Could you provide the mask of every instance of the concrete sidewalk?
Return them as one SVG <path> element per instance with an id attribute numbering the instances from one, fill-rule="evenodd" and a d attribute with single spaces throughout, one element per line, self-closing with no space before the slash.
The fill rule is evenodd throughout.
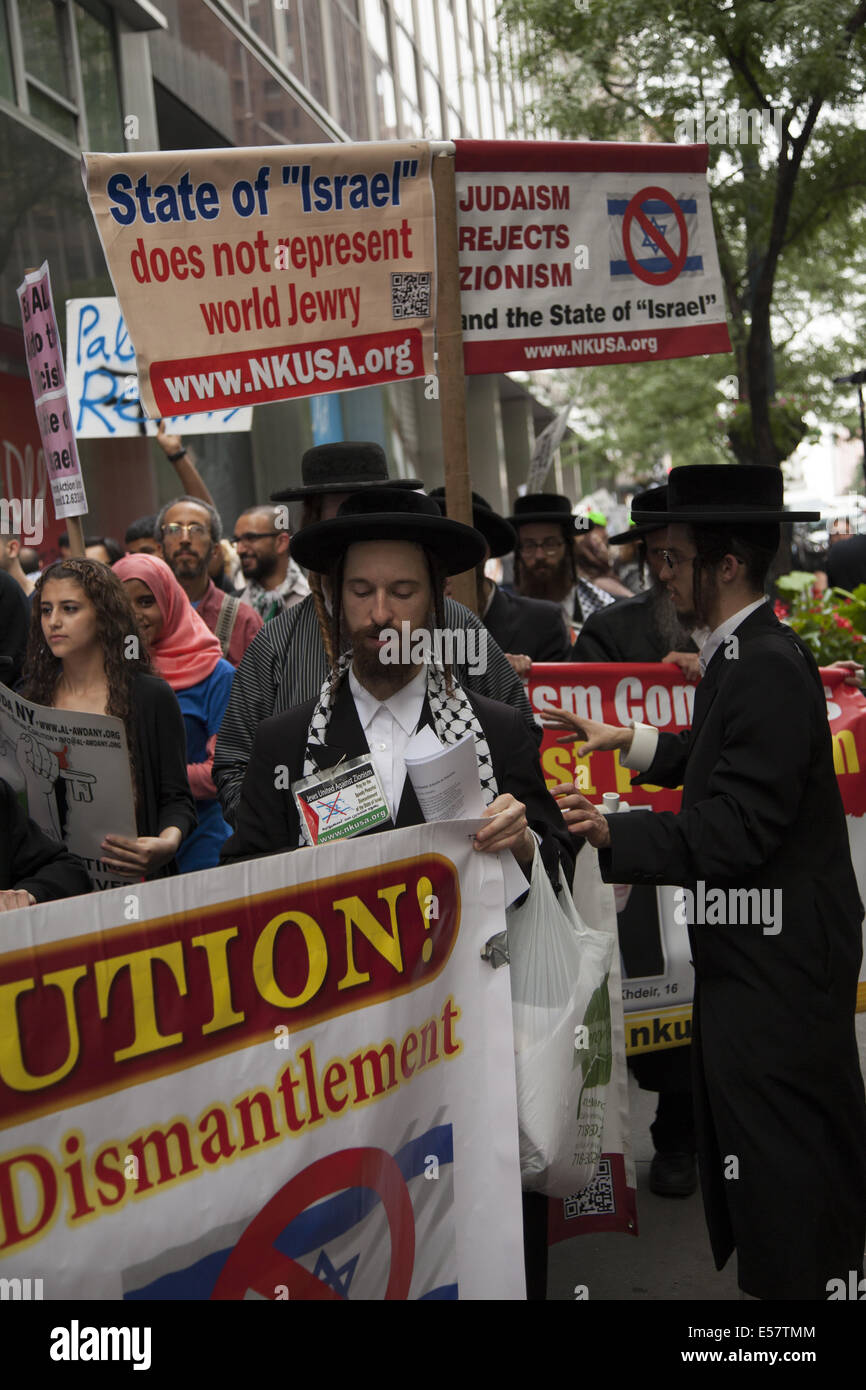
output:
<path id="1" fill-rule="evenodd" d="M 687 1199 L 661 1198 L 649 1192 L 648 1179 L 653 1150 L 649 1129 L 655 1113 L 656 1093 L 641 1090 L 630 1076 L 629 1099 L 638 1190 L 638 1237 L 625 1234 L 586 1235 L 551 1247 L 549 1260 L 548 1299 L 573 1301 L 575 1285 L 587 1285 L 589 1300 L 738 1301 L 735 1255 L 721 1272 L 715 1271 L 699 1191 Z M 856 1022 L 861 1068 L 866 1076 L 866 1014 L 859 1014 Z"/>

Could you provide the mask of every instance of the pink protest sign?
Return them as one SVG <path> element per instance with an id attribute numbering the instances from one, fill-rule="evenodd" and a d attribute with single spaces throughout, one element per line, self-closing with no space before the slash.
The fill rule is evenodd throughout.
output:
<path id="1" fill-rule="evenodd" d="M 48 265 L 45 261 L 39 270 L 28 272 L 17 291 L 25 336 L 25 350 L 38 423 L 57 517 L 67 517 L 85 515 L 88 509 L 75 436 L 72 429 L 61 349 L 50 284 Z"/>
<path id="2" fill-rule="evenodd" d="M 56 515 L 62 517 L 83 515 L 88 511 L 83 479 L 78 459 L 75 436 L 71 426 L 69 400 L 65 389 L 44 393 L 35 407 L 43 448 L 46 466 L 51 486 Z"/>

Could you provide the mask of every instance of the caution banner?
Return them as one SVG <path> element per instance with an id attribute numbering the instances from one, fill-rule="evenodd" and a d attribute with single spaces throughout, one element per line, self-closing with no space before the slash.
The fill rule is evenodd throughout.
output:
<path id="1" fill-rule="evenodd" d="M 707 146 L 594 142 L 458 141 L 456 163 L 458 236 L 465 371 L 479 373 L 647 361 L 731 351 L 707 180 Z"/>
<path id="2" fill-rule="evenodd" d="M 135 349 L 142 405 L 150 416 L 172 416 L 220 410 L 406 379 L 433 372 L 433 332 L 436 304 L 434 217 L 429 145 L 420 141 L 83 156 L 85 185 L 123 317 Z"/>
<path id="3" fill-rule="evenodd" d="M 511 1299 L 524 1297 L 517 1115 L 509 975 L 480 959 L 484 942 L 504 928 L 502 869 L 491 857 L 474 853 L 467 827 L 453 823 L 415 827 L 6 914 L 0 968 L 0 1279 L 39 1280 L 44 1299 Z"/>
<path id="4" fill-rule="evenodd" d="M 693 974 L 684 907 L 675 886 L 625 885 L 615 889 L 619 937 L 623 963 L 623 999 L 626 1051 L 629 1056 L 685 1044 L 690 1041 Z M 584 664 L 534 664 L 529 680 L 529 698 L 536 713 L 553 704 L 601 722 L 625 726 L 633 720 L 675 733 L 691 725 L 695 688 L 674 664 Z M 844 683 L 845 671 L 823 668 L 821 675 L 825 690 L 835 766 L 847 822 L 852 858 L 862 898 L 866 900 L 866 700 L 857 689 Z M 600 803 L 604 792 L 618 792 L 622 805 L 675 812 L 680 808 L 681 790 L 631 782 L 633 774 L 620 765 L 618 752 L 594 752 L 579 759 L 572 744 L 557 744 L 558 732 L 546 729 L 540 755 L 547 786 L 570 781 L 592 801 Z M 864 962 L 858 994 L 858 1007 L 866 1010 L 866 966 Z"/>

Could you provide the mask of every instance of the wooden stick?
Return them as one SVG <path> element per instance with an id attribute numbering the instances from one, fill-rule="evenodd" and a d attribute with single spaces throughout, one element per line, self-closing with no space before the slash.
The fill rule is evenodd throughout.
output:
<path id="1" fill-rule="evenodd" d="M 461 309 L 460 303 L 454 155 L 436 154 L 432 160 L 432 175 L 435 203 L 437 253 L 437 332 L 439 400 L 443 448 L 447 515 L 452 519 L 472 526 L 471 487 L 469 473 Z M 451 595 L 477 614 L 478 606 L 475 572 L 471 571 L 451 578 Z"/>
<path id="2" fill-rule="evenodd" d="M 85 543 L 82 522 L 80 517 L 70 517 L 65 518 L 71 557 L 85 558 Z"/>

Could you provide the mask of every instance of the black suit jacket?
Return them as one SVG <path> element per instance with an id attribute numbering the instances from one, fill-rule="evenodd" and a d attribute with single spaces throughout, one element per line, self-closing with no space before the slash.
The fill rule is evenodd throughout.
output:
<path id="1" fill-rule="evenodd" d="M 235 833 L 226 841 L 221 854 L 222 863 L 298 849 L 300 823 L 291 790 L 276 788 L 275 767 L 287 766 L 291 783 L 303 776 L 308 729 L 317 701 L 311 701 L 262 722 L 257 731 L 241 794 Z M 570 884 L 573 874 L 575 847 L 541 775 L 537 751 L 518 711 L 474 693 L 467 695 L 488 741 L 499 793 L 509 792 L 525 804 L 528 824 L 541 836 L 541 857 L 556 889 L 560 863 Z M 345 678 L 335 699 L 325 747 L 310 750 L 318 767 L 331 767 L 343 757 L 353 758 L 369 751 L 348 683 Z M 410 780 L 407 776 L 394 824 L 389 822 L 364 833 L 380 833 L 393 828 L 425 823 Z M 418 727 L 433 723 L 426 700 Z"/>
<path id="2" fill-rule="evenodd" d="M 503 652 L 526 655 L 536 662 L 560 662 L 568 659 L 569 643 L 560 607 L 556 603 L 524 597 L 495 586 L 493 598 L 482 620 Z"/>
<path id="3" fill-rule="evenodd" d="M 660 734 L 655 760 L 639 780 L 684 788 L 680 813 L 637 811 L 610 819 L 611 847 L 599 855 L 604 880 L 723 888 L 765 890 L 767 908 L 781 904 L 780 931 L 765 935 L 762 923 L 695 924 L 689 927 L 696 977 L 694 1029 L 696 1119 L 703 1197 L 718 1267 L 737 1246 L 740 1287 L 759 1298 L 827 1299 L 826 1281 L 860 1267 L 866 1235 L 866 1108 L 853 1025 L 858 973 L 862 954 L 862 910 L 851 860 L 844 813 L 834 768 L 825 697 L 814 660 L 799 638 L 764 604 L 737 627 L 738 652 L 720 645 L 697 689 L 693 727 L 681 735 Z M 736 1181 L 726 1161 L 737 1158 Z"/>
<path id="4" fill-rule="evenodd" d="M 615 662 L 620 663 L 661 662 L 671 648 L 652 622 L 651 590 L 647 590 L 631 598 L 624 598 L 586 618 L 568 659 L 577 662 Z M 683 649 L 692 652 L 698 650 L 690 639 Z"/>
<path id="5" fill-rule="evenodd" d="M 17 889 L 27 891 L 40 903 L 90 892 L 91 884 L 83 864 L 61 843 L 50 838 L 25 813 L 12 789 L 5 780 L 0 779 L 0 889 Z"/>

